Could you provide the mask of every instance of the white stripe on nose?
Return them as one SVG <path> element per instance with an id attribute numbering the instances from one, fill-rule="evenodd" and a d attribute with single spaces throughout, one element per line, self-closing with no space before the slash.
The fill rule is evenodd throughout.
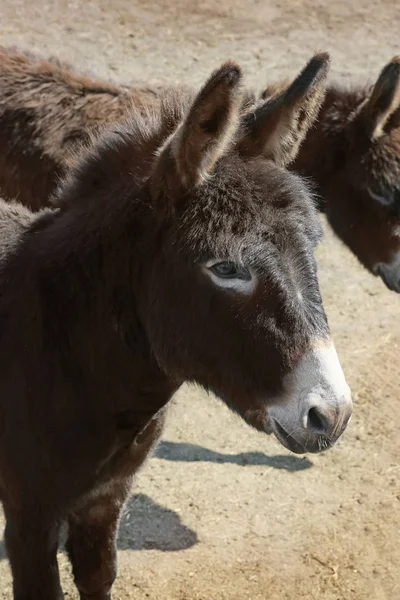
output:
<path id="1" fill-rule="evenodd" d="M 352 403 L 350 390 L 346 382 L 336 351 L 332 342 L 328 340 L 317 342 L 301 359 L 292 372 L 287 375 L 285 380 L 283 397 L 277 399 L 277 403 L 269 408 L 269 415 L 272 420 L 272 426 L 276 423 L 275 432 L 280 440 L 290 448 L 290 437 L 305 450 L 316 451 L 316 445 L 320 444 L 321 438 L 328 440 L 330 444 L 335 442 L 344 430 L 350 418 L 352 411 Z M 286 433 L 286 442 L 282 437 Z"/>
<path id="2" fill-rule="evenodd" d="M 294 371 L 294 382 L 300 401 L 304 391 L 308 394 L 319 394 L 321 402 L 329 405 L 333 408 L 338 403 L 350 401 L 350 390 L 345 379 L 334 345 L 331 342 L 327 345 L 319 344 L 303 357 L 297 366 Z"/>

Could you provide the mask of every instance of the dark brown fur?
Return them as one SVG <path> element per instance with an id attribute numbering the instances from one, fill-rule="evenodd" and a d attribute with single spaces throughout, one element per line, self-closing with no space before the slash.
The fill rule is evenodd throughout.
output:
<path id="1" fill-rule="evenodd" d="M 69 535 L 67 546 L 81 600 L 107 600 L 116 574 L 115 538 L 119 515 L 134 475 L 161 432 L 165 408 L 172 395 L 184 381 L 194 381 L 224 398 L 244 418 L 263 431 L 266 427 L 268 403 L 280 404 L 284 378 L 314 343 L 325 339 L 329 332 L 320 297 L 313 250 L 321 232 L 310 192 L 300 179 L 265 158 L 280 145 L 276 135 L 271 142 L 263 132 L 270 122 L 240 123 L 240 69 L 228 62 L 211 77 L 197 97 L 177 91 L 161 96 L 160 106 L 144 116 L 134 111 L 131 124 L 119 125 L 103 136 L 74 164 L 60 189 L 56 207 L 35 214 L 16 204 L 0 203 L 0 493 L 7 520 L 6 543 L 13 574 L 15 600 L 58 600 L 62 599 L 56 555 L 60 523 L 68 519 Z M 314 92 L 318 104 L 325 77 L 309 80 L 310 73 L 327 70 L 327 57 L 315 57 L 294 85 L 301 90 L 289 109 L 277 103 L 275 109 L 295 125 L 282 137 L 283 150 L 278 153 L 286 162 L 293 154 L 286 134 L 297 144 L 300 136 L 294 115 L 309 107 L 309 95 Z M 222 290 L 211 281 L 207 260 L 228 257 L 240 270 L 249 266 L 257 276 L 257 285 L 250 295 Z M 304 448 L 316 452 L 332 442 L 331 437 L 309 427 Z M 245 137 L 263 139 L 259 154 L 246 155 Z M 332 430 L 337 438 L 346 426 L 336 410 Z M 275 111 L 269 117 L 277 123 Z"/>
<path id="2" fill-rule="evenodd" d="M 356 112 L 365 98 L 365 94 L 348 92 L 341 90 L 330 90 L 321 117 L 326 127 L 313 131 L 305 142 L 298 160 L 292 166 L 302 174 L 315 178 L 320 189 L 322 206 L 334 231 L 353 252 L 364 266 L 373 273 L 378 274 L 380 265 L 389 264 L 400 251 L 400 128 L 389 130 L 377 139 L 370 139 L 367 135 L 361 115 L 351 115 L 349 110 L 352 105 Z M 386 282 L 392 290 L 400 291 L 400 272 L 397 272 L 397 282 Z M 387 204 L 378 201 L 371 195 L 370 190 L 376 195 L 387 199 Z M 322 154 L 321 148 L 326 149 Z"/>
<path id="3" fill-rule="evenodd" d="M 141 112 L 158 101 L 156 96 L 157 88 L 151 90 L 143 86 L 133 90 L 123 86 L 73 73 L 61 62 L 43 60 L 29 53 L 21 53 L 11 49 L 0 48 L 0 143 L 2 150 L 0 154 L 0 189 L 3 196 L 10 199 L 17 199 L 33 210 L 37 210 L 46 205 L 60 178 L 64 175 L 70 150 L 89 139 L 89 131 L 93 132 L 105 125 L 123 120 L 133 105 Z"/>
<path id="4" fill-rule="evenodd" d="M 319 125 L 310 131 L 292 167 L 302 174 L 311 177 L 317 182 L 321 197 L 321 207 L 326 213 L 333 230 L 354 253 L 363 265 L 372 272 L 381 275 L 388 287 L 400 292 L 400 267 L 392 272 L 389 277 L 385 277 L 385 265 L 390 265 L 400 253 L 400 59 L 394 58 L 383 70 L 375 86 L 369 88 L 350 91 L 335 86 L 329 89 L 319 117 Z"/>
<path id="5" fill-rule="evenodd" d="M 399 200 L 383 206 L 369 196 L 368 187 L 380 194 L 400 197 L 400 120 L 397 59 L 393 59 L 384 69 L 375 87 L 352 91 L 331 87 L 322 108 L 318 124 L 308 135 L 292 168 L 316 180 L 321 197 L 320 210 L 325 210 L 335 232 L 370 271 L 377 273 L 380 264 L 388 263 L 400 249 L 399 228 Z M 0 57 L 0 189 L 7 198 L 17 198 L 26 205 L 35 210 L 48 204 L 60 176 L 68 170 L 70 151 L 89 139 L 89 134 L 126 117 L 129 107 L 133 104 L 143 111 L 145 105 L 157 105 L 162 88 L 120 86 L 75 74 L 65 65 L 57 61 L 49 62 L 8 49 L 1 49 Z M 267 88 L 264 97 L 271 97 L 271 105 L 283 94 L 288 93 L 288 84 L 282 83 Z M 295 115 L 300 127 L 308 127 L 307 108 L 302 114 Z M 255 103 L 255 97 L 249 94 L 248 105 Z M 288 140 L 292 152 L 297 150 Z"/>

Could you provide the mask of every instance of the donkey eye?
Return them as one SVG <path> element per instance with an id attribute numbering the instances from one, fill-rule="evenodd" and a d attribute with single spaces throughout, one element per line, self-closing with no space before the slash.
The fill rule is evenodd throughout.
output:
<path id="1" fill-rule="evenodd" d="M 367 190 L 371 198 L 376 201 L 380 204 L 386 206 L 388 206 L 393 203 L 393 193 L 389 190 L 386 194 L 378 193 L 370 187 L 368 187 Z"/>
<path id="2" fill-rule="evenodd" d="M 247 281 L 251 279 L 250 273 L 246 268 L 240 267 L 234 263 L 230 261 L 221 261 L 209 267 L 210 270 L 218 277 L 222 279 L 241 279 Z"/>

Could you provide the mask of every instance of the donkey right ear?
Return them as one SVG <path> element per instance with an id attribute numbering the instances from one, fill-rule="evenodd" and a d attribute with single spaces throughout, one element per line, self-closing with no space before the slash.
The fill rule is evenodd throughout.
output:
<path id="1" fill-rule="evenodd" d="M 373 139 L 378 137 L 384 133 L 385 127 L 389 127 L 393 120 L 393 126 L 396 127 L 400 125 L 400 56 L 396 56 L 383 68 L 373 89 L 369 99 L 360 112 L 360 114 L 366 121 L 369 137 Z M 393 119 L 396 113 L 399 119 Z"/>
<path id="2" fill-rule="evenodd" d="M 241 94 L 240 86 L 241 72 L 238 66 L 232 62 L 227 62 L 214 72 L 195 98 L 187 115 L 161 151 L 158 162 L 162 164 L 162 178 L 179 185 L 184 189 L 188 189 L 201 185 L 211 173 L 214 165 L 227 149 L 235 135 L 238 123 Z"/>
<path id="3" fill-rule="evenodd" d="M 264 99 L 245 114 L 242 120 L 241 127 L 242 134 L 238 146 L 239 152 L 244 156 L 252 156 L 261 155 L 271 159 L 278 164 L 285 166 L 295 158 L 300 146 L 310 127 L 314 123 L 325 95 L 327 74 L 329 70 L 330 57 L 326 52 L 314 56 L 293 82 L 287 86 L 268 89 L 263 93 Z"/>

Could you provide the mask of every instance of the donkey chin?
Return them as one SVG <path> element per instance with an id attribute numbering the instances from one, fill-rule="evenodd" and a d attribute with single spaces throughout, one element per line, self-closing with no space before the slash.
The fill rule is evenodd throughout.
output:
<path id="1" fill-rule="evenodd" d="M 389 263 L 379 263 L 373 270 L 376 275 L 380 276 L 383 281 L 389 290 L 394 291 L 400 294 L 400 252 L 394 256 L 393 260 Z"/>
<path id="2" fill-rule="evenodd" d="M 284 390 L 281 396 L 275 399 L 268 409 L 269 426 L 280 442 L 287 448 L 296 454 L 307 453 L 317 453 L 329 449 L 334 445 L 346 428 L 350 420 L 352 412 L 352 403 L 350 390 L 346 382 L 333 344 L 325 344 L 309 351 L 302 357 L 294 369 L 284 379 Z"/>

